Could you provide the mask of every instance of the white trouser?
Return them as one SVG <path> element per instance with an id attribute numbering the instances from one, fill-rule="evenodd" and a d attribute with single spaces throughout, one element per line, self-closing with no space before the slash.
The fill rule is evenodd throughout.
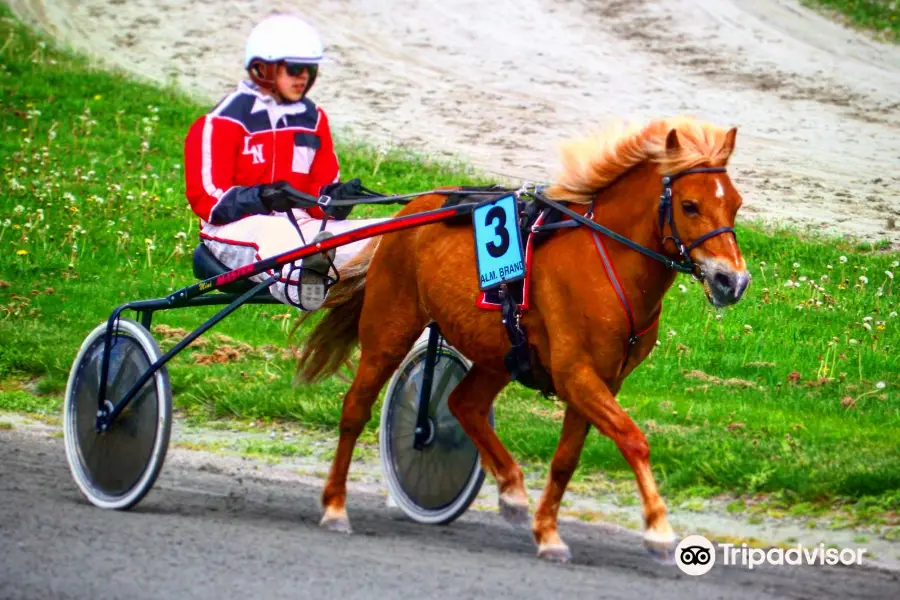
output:
<path id="1" fill-rule="evenodd" d="M 289 251 L 310 243 L 322 226 L 322 220 L 312 218 L 303 210 L 295 209 L 294 214 L 303 236 L 302 239 L 288 217 L 279 213 L 272 215 L 253 215 L 229 224 L 217 226 L 205 223 L 200 233 L 204 243 L 221 263 L 233 269 Z M 349 219 L 327 221 L 325 230 L 335 235 L 351 230 L 382 222 L 388 219 Z M 337 247 L 334 262 L 337 269 L 348 261 L 368 243 L 369 238 Z M 269 288 L 270 293 L 281 302 L 287 303 L 285 282 L 278 281 Z M 291 263 L 282 267 L 281 278 L 297 283 L 299 275 L 299 269 L 291 273 Z M 292 300 L 297 301 L 297 286 L 293 284 L 289 287 Z M 271 272 L 258 274 L 250 279 L 262 282 Z"/>

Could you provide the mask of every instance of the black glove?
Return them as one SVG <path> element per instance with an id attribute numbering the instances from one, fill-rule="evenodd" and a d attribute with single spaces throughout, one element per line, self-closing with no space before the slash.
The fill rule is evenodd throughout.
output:
<path id="1" fill-rule="evenodd" d="M 346 182 L 333 183 L 323 187 L 320 191 L 320 196 L 328 196 L 333 200 L 355 199 L 363 196 L 361 183 L 360 179 L 356 178 Z M 346 206 L 330 206 L 325 209 L 326 213 L 332 218 L 338 220 L 343 220 L 347 218 L 355 205 L 348 205 Z"/>
<path id="2" fill-rule="evenodd" d="M 267 211 L 272 212 L 285 212 L 297 207 L 298 205 L 288 191 L 293 188 L 286 181 L 280 181 L 270 184 L 264 184 L 259 186 L 259 195 L 260 201 Z"/>

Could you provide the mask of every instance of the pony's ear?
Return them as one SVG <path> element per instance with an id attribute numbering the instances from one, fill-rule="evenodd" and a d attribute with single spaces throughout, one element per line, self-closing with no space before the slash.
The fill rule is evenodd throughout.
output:
<path id="1" fill-rule="evenodd" d="M 726 154 L 726 156 L 730 156 L 734 149 L 735 145 L 737 131 L 737 127 L 733 127 L 727 132 L 725 142 L 723 148 Z"/>
<path id="2" fill-rule="evenodd" d="M 678 137 L 677 130 L 673 128 L 668 134 L 666 140 L 666 147 L 667 151 L 677 151 L 680 147 L 680 143 Z"/>

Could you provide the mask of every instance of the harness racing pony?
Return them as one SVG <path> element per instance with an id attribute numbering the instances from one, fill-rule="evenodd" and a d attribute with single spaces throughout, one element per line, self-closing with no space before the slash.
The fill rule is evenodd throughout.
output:
<path id="1" fill-rule="evenodd" d="M 738 302 L 751 280 L 732 228 L 742 199 L 724 169 L 735 146 L 736 128 L 726 130 L 691 118 L 681 117 L 568 141 L 562 147 L 562 175 L 541 193 L 634 242 L 629 244 L 607 238 L 586 226 L 558 229 L 533 251 L 528 308 L 520 318 L 539 363 L 552 380 L 555 393 L 567 404 L 560 439 L 545 488 L 531 523 L 539 557 L 567 562 L 572 556 L 556 530 L 560 501 L 576 467 L 591 425 L 613 440 L 635 474 L 643 508 L 645 546 L 656 556 L 670 559 L 676 540 L 651 470 L 647 438 L 615 400 L 623 381 L 654 349 L 663 298 L 677 276 L 672 264 L 690 265 L 713 306 L 722 307 Z M 472 362 L 471 368 L 449 397 L 449 407 L 479 452 L 484 469 L 498 481 L 500 513 L 513 524 L 527 522 L 529 509 L 522 471 L 490 426 L 489 412 L 496 396 L 511 380 L 503 360 L 511 345 L 497 313 L 476 308 L 479 285 L 471 225 L 437 223 L 376 238 L 342 269 L 340 282 L 331 289 L 325 315 L 307 339 L 297 367 L 300 380 L 314 381 L 337 371 L 358 341 L 362 351 L 356 375 L 344 399 L 338 447 L 323 494 L 323 528 L 351 532 L 346 507 L 346 481 L 354 446 L 383 387 L 429 322 L 436 322 L 446 340 Z M 407 205 L 397 216 L 439 208 L 447 196 L 426 194 Z"/>

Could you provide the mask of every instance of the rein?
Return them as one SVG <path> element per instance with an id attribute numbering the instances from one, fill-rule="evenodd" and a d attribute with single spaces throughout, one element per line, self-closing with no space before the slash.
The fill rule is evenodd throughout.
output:
<path id="1" fill-rule="evenodd" d="M 625 369 L 634 346 L 641 337 L 655 326 L 660 316 L 659 310 L 650 325 L 638 332 L 635 322 L 634 314 L 607 250 L 598 234 L 611 238 L 631 249 L 662 263 L 668 268 L 691 276 L 700 281 L 704 276 L 702 269 L 690 258 L 690 252 L 704 242 L 723 233 L 736 234 L 732 227 L 720 227 L 704 234 L 685 247 L 674 223 L 673 194 L 672 183 L 681 177 L 692 174 L 727 172 L 725 167 L 706 167 L 689 169 L 662 177 L 663 188 L 658 207 L 658 224 L 663 246 L 670 240 L 674 243 L 680 258 L 676 260 L 639 244 L 593 221 L 593 201 L 587 214 L 582 215 L 542 194 L 540 186 L 523 185 L 519 190 L 504 189 L 496 187 L 478 190 L 467 190 L 465 194 L 473 196 L 485 196 L 487 201 L 495 199 L 500 195 L 513 193 L 517 201 L 524 196 L 542 204 L 569 217 L 572 221 L 561 221 L 546 225 L 531 225 L 531 233 L 582 226 L 590 229 L 597 250 L 615 292 L 629 321 L 630 331 L 624 360 L 620 369 Z M 318 198 L 294 190 L 294 196 L 300 205 L 319 206 L 328 215 L 330 207 L 342 207 L 360 204 L 406 204 L 418 197 L 433 194 L 449 196 L 460 192 L 457 190 L 434 190 L 403 195 L 387 196 L 362 187 L 360 197 L 335 200 L 326 196 Z M 505 307 L 516 314 L 503 315 L 513 348 L 525 345 L 524 333 L 518 328 L 519 307 L 513 303 Z M 513 334 L 514 328 L 522 334 L 521 344 L 516 344 L 516 338 Z M 519 357 L 527 367 L 520 372 L 528 372 L 530 360 L 526 357 Z M 667 224 L 671 234 L 665 235 L 664 229 Z"/>

